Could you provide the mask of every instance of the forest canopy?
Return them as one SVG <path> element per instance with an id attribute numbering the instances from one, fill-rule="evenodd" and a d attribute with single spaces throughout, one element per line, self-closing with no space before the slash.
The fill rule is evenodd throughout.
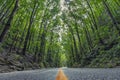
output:
<path id="1" fill-rule="evenodd" d="M 5 53 L 6 51 L 7 55 L 17 54 L 21 56 L 32 56 L 31 61 L 36 63 L 43 67 L 58 67 L 62 66 L 75 67 L 86 67 L 84 66 L 91 67 L 112 67 L 120 65 L 120 10 L 120 1 L 118 0 L 0 0 L 0 53 Z"/>

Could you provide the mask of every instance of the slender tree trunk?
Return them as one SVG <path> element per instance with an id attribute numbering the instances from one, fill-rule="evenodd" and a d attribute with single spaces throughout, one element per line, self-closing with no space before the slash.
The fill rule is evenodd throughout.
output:
<path id="1" fill-rule="evenodd" d="M 116 29 L 119 33 L 120 36 L 120 27 L 119 29 L 118 24 L 113 15 L 109 8 L 109 7 L 105 1 L 103 0 L 103 5 L 105 6 L 106 10 L 112 21 L 114 26 L 116 27 Z"/>
<path id="2" fill-rule="evenodd" d="M 120 3 L 115 0 L 114 0 L 118 7 L 119 6 L 120 8 Z"/>
<path id="3" fill-rule="evenodd" d="M 0 22 L 4 23 L 3 20 L 3 19 L 6 15 L 10 15 L 8 14 L 10 11 L 10 9 L 14 2 L 12 2 L 4 13 L 0 18 Z"/>
<path id="4" fill-rule="evenodd" d="M 73 31 L 72 27 L 70 26 L 69 26 L 72 37 L 74 46 L 76 57 L 76 63 L 79 59 L 78 50 L 75 37 Z"/>
<path id="5" fill-rule="evenodd" d="M 36 2 L 34 5 L 33 11 L 32 11 L 29 23 L 27 34 L 25 38 L 24 45 L 22 52 L 23 55 L 25 55 L 27 47 L 28 41 L 30 36 L 30 32 L 33 21 L 34 15 L 35 17 L 36 9 L 39 7 L 37 6 L 36 8 Z"/>
<path id="6" fill-rule="evenodd" d="M 75 29 L 76 31 L 79 44 L 79 49 L 80 51 L 78 52 L 81 52 L 81 56 L 80 54 L 81 58 L 84 53 L 84 50 L 82 46 L 81 39 L 79 33 L 79 28 L 78 30 L 79 25 L 77 23 L 76 17 L 77 18 L 73 13 L 70 8 L 69 6 L 69 8 L 70 12 L 73 17 L 75 20 Z"/>
<path id="7" fill-rule="evenodd" d="M 90 9 L 92 16 L 93 17 L 91 17 L 93 21 L 92 21 L 97 32 L 97 35 L 101 44 L 105 44 L 104 43 L 101 37 L 100 38 L 100 34 L 98 30 L 98 26 L 96 21 L 95 16 L 93 12 L 92 8 L 88 0 L 86 0 L 87 4 Z"/>
<path id="8" fill-rule="evenodd" d="M 5 36 L 9 29 L 11 25 L 12 20 L 16 11 L 18 7 L 18 4 L 19 0 L 16 0 L 15 5 L 11 14 L 10 15 L 10 16 L 2 32 L 0 36 L 0 42 L 2 42 Z"/>
<path id="9" fill-rule="evenodd" d="M 0 8 L 1 9 L 0 12 L 0 17 L 1 17 L 4 11 L 4 9 L 5 9 L 7 5 L 7 1 L 4 3 L 3 4 Z"/>
<path id="10" fill-rule="evenodd" d="M 17 42 L 16 40 L 18 37 L 17 37 L 19 33 L 16 34 L 15 37 L 13 38 L 10 48 L 9 48 L 9 54 L 12 50 L 13 49 L 13 46 L 15 47 L 15 43 Z M 15 41 L 14 41 L 15 40 Z"/>

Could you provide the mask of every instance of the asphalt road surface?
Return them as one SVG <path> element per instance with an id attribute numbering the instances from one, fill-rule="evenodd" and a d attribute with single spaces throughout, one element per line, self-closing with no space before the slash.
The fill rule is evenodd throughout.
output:
<path id="1" fill-rule="evenodd" d="M 100 69 L 96 68 L 97 69 L 93 68 L 95 69 L 89 68 L 62 68 L 64 72 L 69 79 L 70 80 L 120 80 L 120 68 L 116 68 L 102 69 L 98 68 Z M 36 70 L 26 71 L 22 71 L 6 73 L 0 73 L 0 80 L 55 80 L 55 78 L 59 69 L 57 68 L 53 69 L 48 69 Z"/>

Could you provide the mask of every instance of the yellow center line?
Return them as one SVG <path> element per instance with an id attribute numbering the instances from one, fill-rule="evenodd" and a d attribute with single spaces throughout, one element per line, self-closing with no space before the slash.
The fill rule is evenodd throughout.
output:
<path id="1" fill-rule="evenodd" d="M 57 72 L 56 80 L 68 80 L 68 78 L 65 74 L 62 69 L 59 69 L 58 74 Z"/>

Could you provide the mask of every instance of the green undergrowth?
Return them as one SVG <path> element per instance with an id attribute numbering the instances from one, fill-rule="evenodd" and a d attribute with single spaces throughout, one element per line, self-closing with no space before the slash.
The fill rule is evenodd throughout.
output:
<path id="1" fill-rule="evenodd" d="M 92 52 L 90 53 L 95 54 L 97 55 L 90 57 L 89 57 L 85 60 L 83 60 L 83 66 L 86 67 L 98 67 L 102 68 L 100 67 L 106 68 L 119 67 L 120 65 L 120 43 L 119 39 L 116 39 L 110 43 L 106 45 L 99 45 L 97 49 L 96 47 L 97 50 L 96 51 L 95 50 Z M 97 53 L 95 52 L 97 51 Z M 116 44 L 113 44 L 114 43 Z"/>

